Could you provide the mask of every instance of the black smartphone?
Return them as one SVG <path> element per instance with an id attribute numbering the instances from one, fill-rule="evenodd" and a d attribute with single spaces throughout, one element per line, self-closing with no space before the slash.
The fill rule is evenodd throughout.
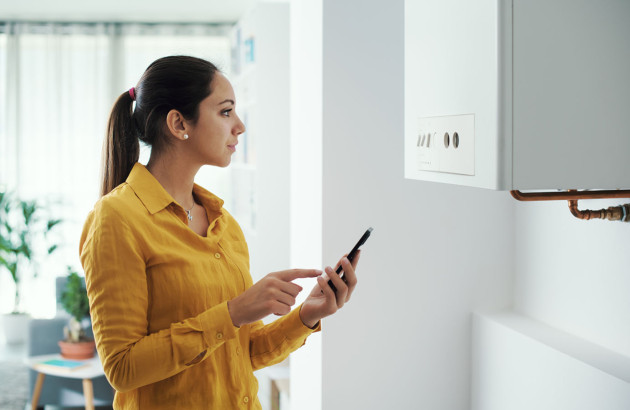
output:
<path id="1" fill-rule="evenodd" d="M 372 227 L 369 227 L 362 236 L 350 252 L 347 257 L 351 263 L 355 257 L 357 252 L 362 245 L 366 242 L 370 235 L 373 229 Z M 340 265 L 336 270 L 337 275 L 341 273 L 340 279 L 344 279 L 344 274 L 340 272 L 342 272 L 342 266 Z M 334 292 L 336 292 L 336 288 L 329 278 L 328 284 Z"/>

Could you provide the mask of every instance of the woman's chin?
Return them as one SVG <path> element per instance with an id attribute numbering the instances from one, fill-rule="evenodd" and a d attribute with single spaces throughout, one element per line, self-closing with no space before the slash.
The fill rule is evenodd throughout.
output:
<path id="1" fill-rule="evenodd" d="M 227 158 L 228 159 L 221 162 L 221 163 L 216 166 L 218 166 L 222 168 L 225 168 L 231 164 L 231 156 Z"/>

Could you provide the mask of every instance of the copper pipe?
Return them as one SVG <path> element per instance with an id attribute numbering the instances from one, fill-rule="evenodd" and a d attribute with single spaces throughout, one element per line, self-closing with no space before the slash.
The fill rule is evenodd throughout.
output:
<path id="1" fill-rule="evenodd" d="M 517 190 L 509 191 L 513 197 L 520 201 L 540 201 L 563 200 L 568 200 L 571 213 L 577 218 L 586 220 L 595 219 L 607 219 L 613 221 L 619 221 L 630 222 L 630 204 L 620 205 L 598 210 L 578 210 L 578 200 L 583 199 L 599 199 L 622 198 L 630 198 L 630 190 L 613 190 L 583 191 L 571 190 L 559 192 L 524 193 Z"/>
<path id="2" fill-rule="evenodd" d="M 518 190 L 513 190 L 509 192 L 516 199 L 520 201 L 540 201 L 563 200 L 594 199 L 626 198 L 630 198 L 630 190 L 610 190 L 588 191 L 580 191 L 574 190 L 558 192 L 547 192 L 525 193 Z"/>
<path id="3" fill-rule="evenodd" d="M 586 220 L 595 219 L 607 219 L 613 221 L 617 221 L 630 222 L 630 204 L 610 207 L 606 209 L 594 210 L 578 210 L 578 200 L 568 200 L 569 208 L 572 214 L 577 218 Z"/>

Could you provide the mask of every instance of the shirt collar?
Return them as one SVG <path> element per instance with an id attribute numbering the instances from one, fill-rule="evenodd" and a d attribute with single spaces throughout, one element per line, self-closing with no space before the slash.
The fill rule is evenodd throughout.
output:
<path id="1" fill-rule="evenodd" d="M 198 198 L 205 207 L 215 211 L 219 211 L 222 209 L 224 202 L 222 199 L 213 194 L 202 187 L 194 183 L 193 188 L 193 192 L 196 198 Z"/>
<path id="2" fill-rule="evenodd" d="M 168 206 L 172 203 L 177 203 L 174 199 L 162 186 L 152 174 L 148 171 L 144 165 L 136 163 L 133 167 L 126 181 L 133 190 L 143 204 L 151 214 L 155 214 Z M 197 184 L 194 184 L 193 191 L 196 197 L 201 201 L 203 205 L 212 210 L 219 211 L 223 205 L 224 201 L 214 195 Z"/>

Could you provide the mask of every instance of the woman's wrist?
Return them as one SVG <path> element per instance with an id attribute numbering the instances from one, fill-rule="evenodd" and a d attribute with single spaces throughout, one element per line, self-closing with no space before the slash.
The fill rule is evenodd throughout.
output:
<path id="1" fill-rule="evenodd" d="M 233 302 L 233 300 L 231 300 L 227 302 L 228 312 L 232 321 L 233 326 L 238 327 L 240 327 L 240 323 L 237 319 L 236 317 L 236 313 L 234 310 L 234 306 L 232 306 Z"/>
<path id="2" fill-rule="evenodd" d="M 322 318 L 317 318 L 313 317 L 313 318 L 309 317 L 309 315 L 304 313 L 301 305 L 299 313 L 299 316 L 303 324 L 307 327 L 311 329 L 314 329 L 318 324 L 321 319 Z"/>

